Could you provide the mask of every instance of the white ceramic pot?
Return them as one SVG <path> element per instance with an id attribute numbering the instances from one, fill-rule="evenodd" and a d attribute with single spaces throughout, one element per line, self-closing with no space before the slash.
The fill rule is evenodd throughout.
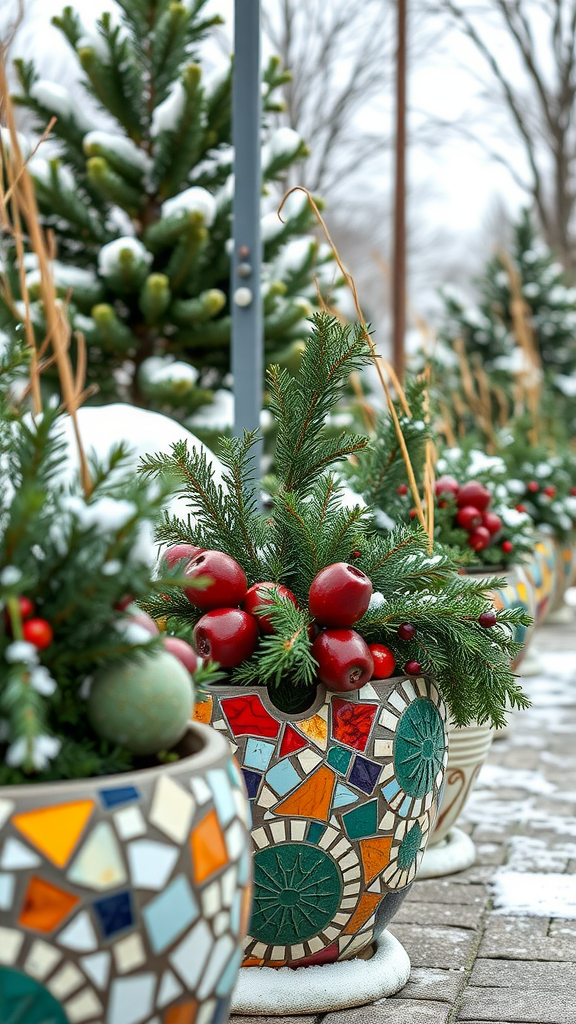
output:
<path id="1" fill-rule="evenodd" d="M 460 727 L 449 724 L 448 729 L 449 750 L 444 789 L 441 797 L 439 813 L 429 846 L 434 846 L 442 841 L 460 816 L 482 766 L 488 755 L 493 737 L 493 730 L 489 724 Z"/>

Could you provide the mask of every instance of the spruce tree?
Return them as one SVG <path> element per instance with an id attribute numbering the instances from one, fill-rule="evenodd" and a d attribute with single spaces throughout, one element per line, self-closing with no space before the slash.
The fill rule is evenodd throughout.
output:
<path id="1" fill-rule="evenodd" d="M 88 381 L 98 386 L 98 403 L 120 399 L 170 413 L 183 421 L 212 398 L 214 390 L 229 385 L 230 353 L 229 263 L 233 182 L 231 175 L 231 60 L 220 75 L 208 78 L 199 62 L 201 43 L 220 19 L 205 14 L 206 0 L 119 0 L 120 16 L 103 13 L 94 32 L 87 32 L 79 13 L 69 6 L 53 22 L 68 40 L 82 73 L 76 94 L 39 77 L 31 61 L 16 61 L 20 90 L 14 101 L 31 111 L 37 131 L 43 131 L 53 116 L 58 117 L 49 137 L 57 152 L 45 160 L 42 148 L 29 165 L 44 226 L 53 230 L 56 247 L 54 274 L 60 297 L 69 300 L 70 325 L 84 334 L 88 348 Z M 304 194 L 298 194 L 287 204 L 287 223 L 281 224 L 270 201 L 263 219 L 265 345 L 268 359 L 296 368 L 308 330 L 306 318 L 317 300 L 314 274 L 330 289 L 335 263 L 307 232 L 313 220 Z M 273 57 L 263 72 L 263 173 L 266 191 L 272 194 L 288 168 L 307 152 L 303 140 L 291 129 L 272 129 L 269 115 L 279 109 L 278 89 L 289 77 Z M 44 332 L 38 272 L 32 255 L 25 269 L 39 338 Z M 19 318 L 18 307 L 0 307 L 0 326 L 13 330 Z M 106 129 L 96 125 L 82 107 L 86 92 L 95 101 Z M 12 292 L 18 296 L 18 279 L 14 262 L 9 264 Z"/>

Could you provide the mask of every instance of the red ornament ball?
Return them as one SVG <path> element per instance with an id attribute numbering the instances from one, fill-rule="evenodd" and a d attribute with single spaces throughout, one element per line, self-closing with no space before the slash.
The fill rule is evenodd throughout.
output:
<path id="1" fill-rule="evenodd" d="M 31 618 L 23 623 L 23 637 L 25 641 L 31 644 L 39 650 L 43 650 L 50 646 L 54 637 L 53 629 L 47 621 L 41 618 Z"/>
<path id="2" fill-rule="evenodd" d="M 352 629 L 334 629 L 330 628 L 319 634 L 312 646 L 312 654 L 318 665 L 318 676 L 327 689 L 338 692 L 346 692 L 359 689 L 372 678 L 374 670 L 374 662 L 368 646 L 360 635 Z"/>
<path id="3" fill-rule="evenodd" d="M 491 541 L 491 536 L 488 530 L 483 526 L 479 526 L 468 536 L 468 544 L 474 551 L 479 552 L 486 549 L 489 545 Z"/>
<path id="4" fill-rule="evenodd" d="M 189 544 L 175 544 L 165 550 L 163 558 L 170 570 L 180 562 L 185 561 L 187 562 L 193 559 L 203 552 L 205 549 Z"/>
<path id="5" fill-rule="evenodd" d="M 475 506 L 468 505 L 459 509 L 456 515 L 456 523 L 462 528 L 470 532 L 482 525 L 482 514 Z"/>
<path id="6" fill-rule="evenodd" d="M 402 623 L 399 627 L 397 632 L 400 639 L 407 641 L 411 640 L 415 637 L 416 633 L 416 629 L 414 625 L 410 623 Z"/>
<path id="7" fill-rule="evenodd" d="M 258 640 L 258 626 L 255 618 L 242 609 L 234 608 L 218 608 L 210 611 L 201 617 L 194 628 L 194 641 L 198 655 L 203 659 L 210 662 L 217 662 L 222 668 L 234 668 L 252 655 Z"/>
<path id="8" fill-rule="evenodd" d="M 533 480 L 527 483 L 527 490 L 531 493 L 537 493 L 539 490 L 539 482 Z"/>
<path id="9" fill-rule="evenodd" d="M 190 644 L 177 637 L 168 636 L 163 638 L 163 644 L 166 650 L 182 663 L 192 676 L 198 667 L 198 660 L 194 651 Z"/>
<path id="10" fill-rule="evenodd" d="M 501 545 L 501 548 L 504 553 L 508 554 L 512 552 L 514 548 L 513 543 L 509 540 L 504 540 Z"/>
<path id="11" fill-rule="evenodd" d="M 254 583 L 248 590 L 242 604 L 245 611 L 256 617 L 261 633 L 269 635 L 275 632 L 270 616 L 256 610 L 263 606 L 272 605 L 273 601 L 267 592 L 276 591 L 279 596 L 288 600 L 297 607 L 298 603 L 294 594 L 286 586 L 271 582 Z"/>
<path id="12" fill-rule="evenodd" d="M 372 584 L 368 576 L 359 569 L 347 563 L 339 562 L 326 567 L 317 574 L 310 587 L 308 604 L 311 615 L 322 625 L 333 627 L 351 626 L 361 618 L 367 610 L 372 594 Z"/>
<path id="13" fill-rule="evenodd" d="M 383 644 L 373 643 L 368 646 L 374 665 L 372 679 L 384 679 L 388 678 L 393 674 L 395 667 L 395 659 L 391 650 Z"/>
<path id="14" fill-rule="evenodd" d="M 22 620 L 28 619 L 35 613 L 35 605 L 27 596 L 19 596 L 18 601 L 19 609 Z"/>
<path id="15" fill-rule="evenodd" d="M 436 496 L 440 496 L 442 494 L 451 494 L 455 496 L 459 493 L 459 485 L 456 479 L 448 474 L 440 477 L 436 480 L 435 489 Z"/>
<path id="16" fill-rule="evenodd" d="M 489 511 L 482 514 L 482 525 L 487 529 L 491 536 L 495 536 L 502 528 L 502 518 L 495 513 Z"/>
<path id="17" fill-rule="evenodd" d="M 556 495 L 557 489 L 554 485 L 549 485 L 544 488 L 543 493 L 548 497 L 552 498 Z"/>
<path id="18" fill-rule="evenodd" d="M 491 495 L 487 488 L 478 482 L 474 481 L 469 481 L 460 488 L 457 497 L 457 504 L 460 509 L 466 506 L 473 506 L 481 512 L 486 511 L 491 501 Z"/>
<path id="19" fill-rule="evenodd" d="M 397 487 L 397 491 L 398 495 L 405 496 L 408 492 L 408 487 L 404 482 Z"/>
<path id="20" fill-rule="evenodd" d="M 479 625 L 484 628 L 491 628 L 496 624 L 497 620 L 497 616 L 495 611 L 490 610 L 482 613 L 481 614 L 478 619 Z"/>
<path id="21" fill-rule="evenodd" d="M 525 513 L 527 512 L 526 506 L 521 503 L 520 503 L 515 506 L 515 508 L 518 512 Z"/>
<path id="22" fill-rule="evenodd" d="M 420 674 L 421 670 L 421 664 L 415 660 L 410 660 L 405 666 L 404 672 L 408 675 L 416 675 Z"/>
<path id="23" fill-rule="evenodd" d="M 416 509 L 414 508 L 413 508 L 409 511 L 409 515 L 410 519 L 414 519 L 417 515 L 418 514 Z"/>
<path id="24" fill-rule="evenodd" d="M 206 611 L 221 608 L 232 608 L 241 604 L 247 593 L 247 581 L 244 571 L 235 560 L 224 552 L 213 550 L 206 550 L 190 561 L 183 572 L 189 580 L 196 580 L 202 577 L 210 580 L 207 586 L 201 589 L 195 587 L 185 588 L 184 592 L 192 605 Z"/>

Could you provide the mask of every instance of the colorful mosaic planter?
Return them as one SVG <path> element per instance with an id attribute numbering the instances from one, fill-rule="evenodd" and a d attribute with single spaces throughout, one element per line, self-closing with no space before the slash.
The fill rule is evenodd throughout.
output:
<path id="1" fill-rule="evenodd" d="M 487 758 L 493 738 L 493 731 L 490 725 L 472 725 L 460 728 L 449 723 L 448 728 L 449 751 L 444 790 L 441 800 L 439 813 L 430 842 L 431 847 L 435 846 L 444 839 L 461 814 L 482 766 Z"/>
<path id="2" fill-rule="evenodd" d="M 548 614 L 557 583 L 558 562 L 557 551 L 553 537 L 541 534 L 536 544 L 532 558 L 526 564 L 526 570 L 535 594 L 535 610 L 536 626 L 540 625 Z"/>
<path id="3" fill-rule="evenodd" d="M 536 626 L 536 597 L 533 583 L 528 567 L 523 565 L 516 565 L 506 570 L 493 570 L 489 572 L 474 573 L 474 577 L 483 576 L 506 575 L 507 586 L 491 592 L 495 609 L 501 610 L 507 608 L 521 608 L 529 614 L 534 621 L 530 626 L 517 626 L 514 639 L 523 646 L 521 651 L 511 664 L 514 671 L 518 669 L 526 654 Z"/>
<path id="4" fill-rule="evenodd" d="M 576 574 L 576 542 L 573 537 L 566 541 L 554 540 L 557 561 L 556 584 L 550 603 L 549 611 L 554 612 L 563 607 L 566 590 L 571 586 Z"/>
<path id="5" fill-rule="evenodd" d="M 244 786 L 224 738 L 204 726 L 193 724 L 180 747 L 181 760 L 168 765 L 113 777 L 34 786 L 8 787 L 0 790 L 0 1021 L 36 1024 L 224 1024 L 241 959 L 241 947 L 249 915 L 251 862 Z"/>
<path id="6" fill-rule="evenodd" d="M 265 688 L 216 687 L 209 705 L 200 705 L 200 712 L 230 738 L 240 764 L 252 806 L 254 855 L 254 909 L 245 946 L 245 966 L 299 966 L 332 962 L 355 956 L 383 931 L 410 888 L 434 823 L 447 760 L 446 711 L 436 688 L 428 679 L 402 677 L 369 683 L 359 691 L 342 696 L 318 687 L 314 704 L 301 715 L 283 714 L 272 705 Z"/>

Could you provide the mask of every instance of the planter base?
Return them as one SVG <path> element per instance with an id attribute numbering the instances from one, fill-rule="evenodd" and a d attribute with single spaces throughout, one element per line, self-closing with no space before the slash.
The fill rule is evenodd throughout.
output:
<path id="1" fill-rule="evenodd" d="M 523 662 L 519 671 L 520 675 L 526 677 L 530 677 L 540 675 L 545 671 L 545 665 L 537 649 L 532 647 Z"/>
<path id="2" fill-rule="evenodd" d="M 476 859 L 476 848 L 471 838 L 457 826 L 453 826 L 443 840 L 436 845 L 429 846 L 425 853 L 416 879 L 422 879 L 445 876 L 462 871 L 472 866 Z"/>
<path id="3" fill-rule="evenodd" d="M 396 993 L 407 984 L 410 973 L 410 962 L 404 947 L 387 930 L 378 939 L 374 955 L 369 959 L 355 958 L 348 961 L 298 968 L 284 968 L 254 967 L 242 968 L 232 998 L 231 1013 L 263 1017 L 323 1013 L 363 1005 Z"/>
<path id="4" fill-rule="evenodd" d="M 549 613 L 546 619 L 546 624 L 559 625 L 570 624 L 574 622 L 575 615 L 574 608 L 567 604 L 562 604 L 559 608 Z"/>

